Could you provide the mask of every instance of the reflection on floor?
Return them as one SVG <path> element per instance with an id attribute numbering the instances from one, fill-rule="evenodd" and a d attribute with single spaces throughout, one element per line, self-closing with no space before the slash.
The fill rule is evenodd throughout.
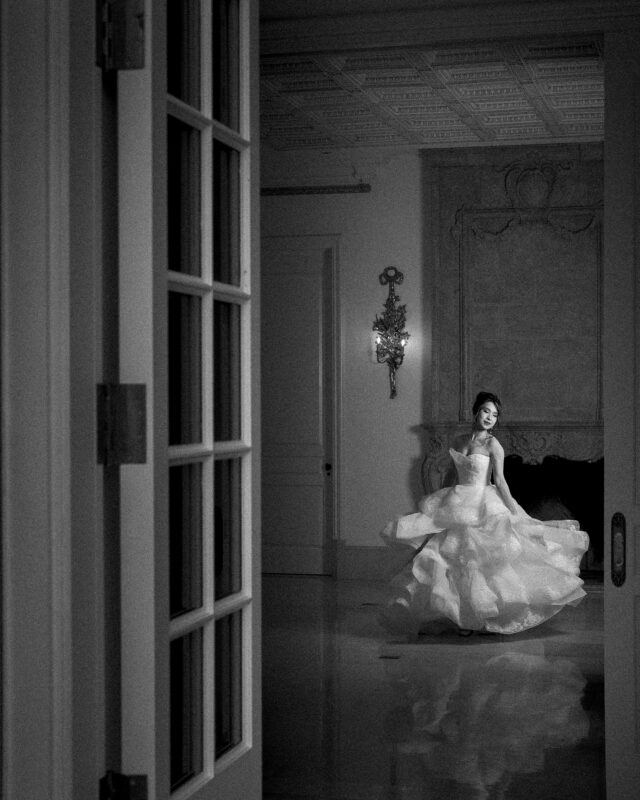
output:
<path id="1" fill-rule="evenodd" d="M 387 634 L 375 620 L 386 590 L 382 584 L 337 581 L 318 577 L 264 576 L 264 797 L 270 800 L 488 800 L 596 800 L 604 797 L 602 585 L 589 585 L 587 598 L 576 608 L 568 608 L 541 627 L 515 636 L 477 635 L 465 639 L 453 633 L 408 638 Z"/>

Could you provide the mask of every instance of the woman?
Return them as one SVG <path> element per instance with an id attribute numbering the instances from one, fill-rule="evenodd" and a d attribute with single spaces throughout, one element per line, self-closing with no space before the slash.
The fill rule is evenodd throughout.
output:
<path id="1" fill-rule="evenodd" d="M 473 405 L 473 422 L 470 434 L 457 437 L 450 452 L 457 476 L 456 484 L 421 499 L 418 513 L 401 517 L 386 527 L 383 536 L 389 543 L 404 542 L 417 549 L 411 561 L 393 583 L 402 585 L 402 594 L 391 602 L 383 614 L 382 623 L 394 629 L 427 630 L 430 623 L 445 620 L 455 623 L 462 635 L 469 635 L 473 630 L 509 634 L 517 633 L 545 621 L 567 604 L 576 605 L 585 594 L 579 574 L 580 561 L 589 544 L 588 537 L 573 520 L 541 522 L 529 516 L 512 497 L 503 473 L 504 451 L 493 432 L 501 411 L 501 402 L 494 393 L 480 392 Z"/>

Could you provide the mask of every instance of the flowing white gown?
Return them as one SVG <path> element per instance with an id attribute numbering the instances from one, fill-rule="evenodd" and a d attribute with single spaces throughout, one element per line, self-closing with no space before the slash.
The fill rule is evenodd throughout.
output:
<path id="1" fill-rule="evenodd" d="M 515 514 L 511 514 L 494 485 L 490 484 L 491 458 L 483 454 L 464 455 L 452 449 L 450 453 L 457 471 L 458 485 L 439 490 L 423 498 L 416 513 L 401 517 L 386 526 L 383 536 L 389 545 L 400 541 L 416 548 L 416 554 L 392 583 L 400 590 L 382 615 L 382 623 L 395 630 L 402 628 L 416 632 L 437 620 L 449 620 L 460 628 L 508 634 L 513 634 L 540 624 L 569 604 L 576 605 L 585 595 L 579 573 L 580 559 L 589 546 L 589 539 L 574 520 L 542 522 L 531 517 L 519 505 Z"/>

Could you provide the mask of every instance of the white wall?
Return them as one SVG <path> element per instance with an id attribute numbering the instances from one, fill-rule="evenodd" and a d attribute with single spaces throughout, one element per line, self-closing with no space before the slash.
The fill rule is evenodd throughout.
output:
<path id="1" fill-rule="evenodd" d="M 263 187 L 366 183 L 371 184 L 371 193 L 264 196 L 262 208 L 262 235 L 339 234 L 339 300 L 342 346 L 342 408 L 340 432 L 340 536 L 343 546 L 378 547 L 381 543 L 378 534 L 386 521 L 396 515 L 412 511 L 421 492 L 419 470 L 422 452 L 422 439 L 418 427 L 425 421 L 430 355 L 430 307 L 425 285 L 424 218 L 421 160 L 418 151 L 377 152 L 351 151 L 329 154 L 301 152 L 276 153 L 265 147 L 262 153 Z M 395 266 L 405 274 L 404 282 L 396 291 L 407 306 L 407 329 L 412 337 L 397 376 L 398 396 L 390 400 L 387 367 L 372 361 L 371 330 L 376 313 L 381 312 L 388 291 L 377 278 L 386 266 Z"/>

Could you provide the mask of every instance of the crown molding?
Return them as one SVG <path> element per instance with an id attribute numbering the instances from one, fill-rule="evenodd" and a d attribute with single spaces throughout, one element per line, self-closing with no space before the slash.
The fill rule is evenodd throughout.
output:
<path id="1" fill-rule="evenodd" d="M 584 162 L 590 161 L 599 162 L 603 160 L 604 154 L 604 146 L 602 141 L 585 143 L 549 142 L 506 144 L 494 147 L 480 146 L 474 148 L 466 147 L 462 153 L 459 147 L 422 148 L 419 153 L 426 166 L 431 168 L 470 166 L 476 165 L 485 166 L 489 163 L 501 167 L 504 163 L 505 153 L 510 152 L 514 159 L 536 153 L 543 155 L 548 158 L 558 158 Z"/>
<path id="2" fill-rule="evenodd" d="M 433 2 L 420 8 L 363 14 L 346 14 L 331 16 L 313 16 L 282 19 L 262 19 L 261 24 L 261 55 L 287 53 L 336 52 L 381 47 L 423 46 L 463 41 L 473 41 L 557 35 L 562 36 L 591 35 L 640 26 L 640 7 L 637 0 L 608 0 L 605 5 L 599 0 L 532 0 L 526 3 L 509 0 L 462 0 L 458 2 Z"/>

